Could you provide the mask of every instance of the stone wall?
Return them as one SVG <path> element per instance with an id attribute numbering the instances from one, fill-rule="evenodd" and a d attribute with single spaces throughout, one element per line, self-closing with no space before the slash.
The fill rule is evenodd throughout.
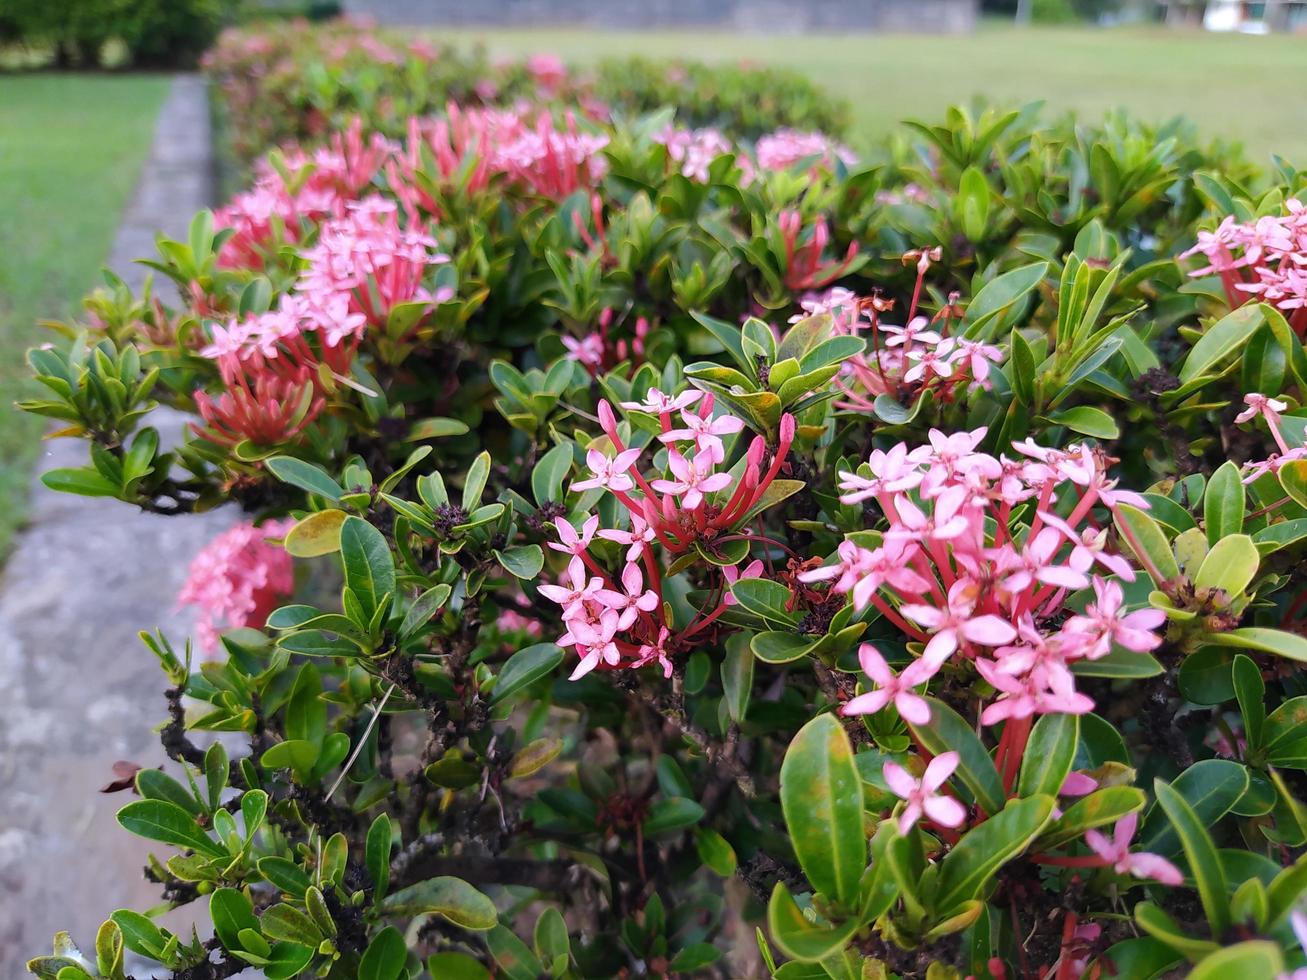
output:
<path id="1" fill-rule="evenodd" d="M 373 18 L 379 23 L 397 25 L 510 26 L 572 25 L 597 29 L 706 28 L 764 33 L 785 33 L 854 30 L 894 32 L 968 33 L 975 27 L 980 0 L 480 0 L 474 4 L 463 0 L 346 0 L 345 7 L 350 14 Z"/>

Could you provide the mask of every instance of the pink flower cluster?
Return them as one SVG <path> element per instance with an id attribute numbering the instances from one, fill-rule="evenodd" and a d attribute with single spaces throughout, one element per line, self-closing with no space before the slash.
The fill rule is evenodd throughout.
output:
<path id="1" fill-rule="evenodd" d="M 654 136 L 654 140 L 666 147 L 669 158 L 680 165 L 680 173 L 688 179 L 705 184 L 709 178 L 709 169 L 714 160 L 723 155 L 736 154 L 736 147 L 716 128 L 685 129 L 670 124 Z M 745 170 L 744 182 L 748 183 L 752 178 L 752 167 L 748 159 L 740 155 L 735 162 Z"/>
<path id="2" fill-rule="evenodd" d="M 735 531 L 783 467 L 795 432 L 792 416 L 783 417 L 779 442 L 765 470 L 766 440 L 756 436 L 745 453 L 739 477 L 720 469 L 728 455 L 726 439 L 740 434 L 744 422 L 728 414 L 713 415 L 713 397 L 692 389 L 671 397 L 653 388 L 642 402 L 622 403 L 624 409 L 656 416 L 662 425 L 657 441 L 667 448 L 667 473 L 647 480 L 638 464 L 646 450 L 626 447 L 609 403 L 599 403 L 600 422 L 616 454 L 609 456 L 595 447 L 587 455 L 588 476 L 571 484 L 571 491 L 606 490 L 627 510 L 626 526 L 600 529 L 598 515 L 587 518 L 579 530 L 561 517 L 554 522 L 559 540 L 549 546 L 572 555 L 563 584 L 540 586 L 541 594 L 563 607 L 564 632 L 558 644 L 575 647 L 580 659 L 573 680 L 596 668 L 637 667 L 656 661 L 670 677 L 672 656 L 697 640 L 732 604 L 728 586 L 742 575 L 735 567 L 724 569 L 716 596 L 683 631 L 673 634 L 663 615 L 662 570 L 654 549 L 659 545 L 666 555 L 679 555 L 697 546 L 711 549 L 749 535 Z M 609 573 L 588 550 L 596 536 L 625 546 L 621 572 Z M 762 565 L 754 561 L 742 573 L 756 576 Z"/>
<path id="3" fill-rule="evenodd" d="M 1190 273 L 1194 277 L 1215 274 L 1220 276 L 1230 305 L 1235 308 L 1252 298 L 1263 300 L 1281 310 L 1300 336 L 1307 334 L 1307 207 L 1296 198 L 1285 202 L 1285 214 L 1264 216 L 1248 223 L 1240 222 L 1228 215 L 1213 232 L 1199 232 L 1197 243 L 1179 257 L 1201 254 L 1209 261 L 1207 265 Z"/>
<path id="4" fill-rule="evenodd" d="M 299 243 L 306 229 L 326 217 L 342 215 L 345 202 L 356 198 L 371 182 L 396 147 L 375 132 L 367 141 L 363 137 L 361 120 L 355 119 L 345 134 L 336 134 L 329 145 L 308 154 L 297 148 L 288 148 L 274 167 L 267 159 L 257 165 L 254 186 L 214 212 L 214 228 L 234 231 L 220 250 L 219 262 L 223 267 L 262 269 L 280 245 Z"/>
<path id="5" fill-rule="evenodd" d="M 1111 575 L 1130 582 L 1135 574 L 1124 557 L 1109 550 L 1107 534 L 1093 518 L 1097 505 L 1112 509 L 1120 502 L 1147 506 L 1140 496 L 1117 488 L 1107 475 L 1108 457 L 1085 445 L 1058 451 L 1026 442 L 1013 445 L 1023 458 L 996 457 L 977 450 L 986 430 L 949 434 L 931 430 L 928 444 L 911 450 L 901 443 L 886 451 L 876 449 L 858 473 L 840 472 L 841 501 L 849 505 L 875 500 L 889 525 L 874 548 L 847 539 L 837 548 L 837 562 L 799 574 L 801 582 L 831 581 L 836 592 L 848 594 L 857 610 L 873 605 L 912 640 L 922 644 L 921 654 L 897 676 L 869 644 L 861 649 L 862 666 L 875 688 L 843 706 L 846 715 L 876 711 L 893 701 L 904 718 L 919 724 L 927 719 L 927 706 L 913 693 L 950 661 L 970 663 L 998 696 L 980 715 L 987 726 L 1009 719 L 1027 724 L 1036 713 L 1091 711 L 1093 701 L 1077 691 L 1071 664 L 1103 657 L 1115 647 L 1146 652 L 1162 642 L 1155 631 L 1165 619 L 1159 610 L 1124 611 L 1122 586 Z M 1068 597 L 1090 587 L 1094 598 L 1082 613 L 1069 615 Z M 1030 528 L 1013 526 L 1014 508 L 1034 504 Z"/>
<path id="6" fill-rule="evenodd" d="M 901 404 L 911 404 L 928 388 L 942 401 L 950 401 L 972 386 L 990 387 L 990 365 L 1004 360 L 1001 348 L 978 340 L 949 336 L 950 323 L 961 314 L 952 299 L 931 320 L 917 314 L 927 269 L 942 256 L 940 248 L 909 251 L 903 260 L 917 266 L 917 279 L 905 326 L 883 323 L 880 315 L 892 308 L 894 302 L 876 297 L 862 298 L 839 286 L 826 293 L 804 297 L 799 304 L 806 314 L 828 313 L 834 317 L 836 329 L 855 336 L 868 323 L 869 350 L 846 361 L 839 376 L 832 381 L 841 393 L 835 407 L 860 412 L 872 412 L 875 398 L 885 393 Z"/>
<path id="7" fill-rule="evenodd" d="M 195 556 L 190 565 L 187 578 L 178 597 L 178 604 L 198 606 L 197 638 L 202 649 L 211 652 L 217 648 L 219 630 L 246 627 L 261 628 L 277 605 L 294 591 L 293 561 L 285 549 L 269 540 L 282 537 L 295 522 L 284 520 L 269 522 L 257 528 L 253 523 L 241 523 L 218 535 Z"/>
<path id="8" fill-rule="evenodd" d="M 316 243 L 303 254 L 307 265 L 294 293 L 282 294 L 275 309 L 211 327 L 211 341 L 200 353 L 216 361 L 228 390 L 216 398 L 200 391 L 195 398 L 206 428 L 195 428 L 201 436 L 231 446 L 247 439 L 260 445 L 280 444 L 296 437 L 322 410 L 326 375 L 348 386 L 350 366 L 366 329 L 384 329 L 391 310 L 403 303 L 439 304 L 453 297 L 451 286 L 431 291 L 423 284 L 430 267 L 448 262 L 447 256 L 434 252 L 435 242 L 424 232 L 400 226 L 395 203 L 375 195 L 342 204 L 343 213 L 322 223 Z"/>
<path id="9" fill-rule="evenodd" d="M 645 349 L 645 343 L 651 327 L 646 317 L 637 317 L 632 330 L 631 340 L 612 338 L 610 331 L 613 326 L 614 310 L 607 308 L 600 313 L 598 324 L 599 330 L 591 332 L 580 339 L 564 334 L 561 339 L 567 353 L 563 356 L 581 363 L 592 377 L 597 377 L 601 371 L 609 369 L 630 358 L 633 367 L 642 362 Z"/>
<path id="10" fill-rule="evenodd" d="M 840 145 L 821 133 L 782 128 L 757 140 L 755 147 L 755 154 L 758 166 L 764 170 L 787 170 L 804 161 L 813 160 L 815 165 L 833 169 L 837 161 L 849 166 L 857 164 L 857 158 L 849 148 Z"/>

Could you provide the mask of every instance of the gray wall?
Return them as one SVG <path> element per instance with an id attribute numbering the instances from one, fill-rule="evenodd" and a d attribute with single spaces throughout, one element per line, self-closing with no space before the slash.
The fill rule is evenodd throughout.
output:
<path id="1" fill-rule="evenodd" d="M 483 25 L 506 26 L 571 25 L 610 29 L 634 29 L 660 27 L 718 28 L 760 33 L 788 33 L 808 31 L 857 30 L 897 32 L 968 33 L 974 28 L 978 13 L 978 0 L 471 0 L 345 0 L 350 14 L 368 16 L 385 25 Z"/>

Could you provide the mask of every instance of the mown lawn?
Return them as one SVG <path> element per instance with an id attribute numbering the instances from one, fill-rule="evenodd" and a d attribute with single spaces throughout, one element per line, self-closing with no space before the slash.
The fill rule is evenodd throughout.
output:
<path id="1" fill-rule="evenodd" d="M 438 32 L 444 36 L 484 40 L 493 54 L 549 51 L 578 62 L 614 55 L 677 56 L 709 60 L 747 59 L 799 68 L 853 104 L 859 144 L 884 134 L 901 118 L 936 118 L 948 104 L 980 95 L 1017 104 L 1042 98 L 1052 109 L 1074 109 L 1095 116 L 1122 105 L 1143 118 L 1158 120 L 1180 113 L 1191 116 L 1208 136 L 1239 139 L 1259 161 L 1275 152 L 1307 167 L 1307 37 L 1257 37 L 1152 28 L 1018 28 L 988 25 L 971 37 L 887 36 L 859 35 L 790 37 L 703 33 L 606 33 L 559 30 Z"/>
<path id="2" fill-rule="evenodd" d="M 154 122 L 171 81 L 163 76 L 71 75 L 0 75 L 0 560 L 6 552 L 13 532 L 21 524 L 29 486 L 30 463 L 38 451 L 43 421 L 16 411 L 12 402 L 28 393 L 22 352 L 41 338 L 37 320 L 66 318 L 80 297 L 97 281 L 98 268 L 105 262 L 119 218 L 150 148 Z"/>

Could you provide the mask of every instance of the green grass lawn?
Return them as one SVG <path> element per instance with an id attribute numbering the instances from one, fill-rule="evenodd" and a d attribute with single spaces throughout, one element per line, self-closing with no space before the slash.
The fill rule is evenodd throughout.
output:
<path id="1" fill-rule="evenodd" d="M 4 555 L 25 508 L 31 462 L 38 450 L 43 421 L 15 410 L 12 402 L 28 393 L 23 351 L 41 339 L 36 320 L 65 318 L 79 299 L 97 280 L 97 272 L 107 257 L 117 223 L 151 145 L 154 121 L 171 81 L 162 76 L 72 75 L 0 75 L 0 559 Z"/>
<path id="2" fill-rule="evenodd" d="M 1120 105 L 1147 119 L 1160 120 L 1182 112 L 1195 120 L 1207 135 L 1239 139 L 1260 162 L 1273 151 L 1307 166 L 1307 38 L 1290 36 L 1256 37 L 1151 28 L 1037 28 L 1022 30 L 992 25 L 969 37 L 843 35 L 791 37 L 703 33 L 601 33 L 570 30 L 452 31 L 454 37 L 483 39 L 495 55 L 549 50 L 578 63 L 608 55 L 639 54 L 713 60 L 749 59 L 797 68 L 852 103 L 860 144 L 883 134 L 902 118 L 937 118 L 947 105 L 979 95 L 1016 104 L 1042 99 L 1053 109 L 1073 109 L 1095 116 Z"/>

